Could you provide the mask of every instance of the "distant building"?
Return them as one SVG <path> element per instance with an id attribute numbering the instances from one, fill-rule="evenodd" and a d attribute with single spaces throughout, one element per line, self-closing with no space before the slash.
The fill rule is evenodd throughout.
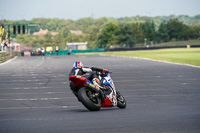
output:
<path id="1" fill-rule="evenodd" d="M 44 35 L 48 33 L 48 29 L 44 30 L 42 30 L 41 28 L 39 32 L 34 32 L 33 35 Z"/>
<path id="2" fill-rule="evenodd" d="M 81 30 L 70 30 L 70 33 L 74 34 L 78 36 L 82 34 L 83 34 Z"/>
<path id="3" fill-rule="evenodd" d="M 42 30 L 44 29 L 40 29 L 40 31 L 38 32 L 34 32 L 33 35 L 39 35 L 40 36 L 45 35 L 49 32 L 48 29 Z M 50 32 L 51 35 L 54 36 L 58 34 L 58 32 Z"/>
<path id="4" fill-rule="evenodd" d="M 50 32 L 51 35 L 54 36 L 58 34 L 58 32 Z"/>
<path id="5" fill-rule="evenodd" d="M 87 48 L 87 42 L 75 42 L 73 43 L 67 43 L 66 46 L 67 44 L 67 49 L 70 50 L 70 49 L 73 50 L 86 50 Z"/>

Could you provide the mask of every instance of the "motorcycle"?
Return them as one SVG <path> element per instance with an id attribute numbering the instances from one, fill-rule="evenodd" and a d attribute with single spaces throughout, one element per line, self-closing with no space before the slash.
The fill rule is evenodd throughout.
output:
<path id="1" fill-rule="evenodd" d="M 80 75 L 72 76 L 69 77 L 70 82 L 71 81 L 70 85 L 71 87 L 73 86 L 77 88 L 78 89 L 77 94 L 75 94 L 80 102 L 89 110 L 92 111 L 97 111 L 101 109 L 101 107 L 114 107 L 116 106 L 122 109 L 126 108 L 126 103 L 125 98 L 121 95 L 119 91 L 116 90 L 114 83 L 110 75 L 110 72 L 109 72 L 105 74 L 98 72 L 95 73 L 99 76 L 100 85 L 108 89 L 104 90 L 103 90 L 98 87 L 97 87 L 89 80 L 85 77 Z"/>

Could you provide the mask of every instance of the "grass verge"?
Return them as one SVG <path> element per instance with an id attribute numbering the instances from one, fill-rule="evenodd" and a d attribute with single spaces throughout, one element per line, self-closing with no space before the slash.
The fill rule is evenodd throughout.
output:
<path id="1" fill-rule="evenodd" d="M 139 57 L 151 59 L 166 61 L 177 63 L 189 64 L 191 65 L 200 66 L 200 48 L 188 48 L 190 49 L 184 48 L 181 48 L 177 49 L 169 49 L 153 50 L 149 50 L 135 51 L 131 51 L 113 52 L 108 52 L 102 53 L 100 54 L 107 55 L 124 56 L 135 57 Z"/>
<path id="2" fill-rule="evenodd" d="M 138 57 L 152 59 L 166 61 L 177 63 L 187 64 L 196 66 L 200 66 L 200 48 L 180 48 L 176 49 L 166 49 L 154 50 L 150 50 L 132 51 L 121 51 L 113 52 L 95 53 L 89 53 L 92 54 L 101 54 L 106 55 L 123 56 L 134 57 Z"/>

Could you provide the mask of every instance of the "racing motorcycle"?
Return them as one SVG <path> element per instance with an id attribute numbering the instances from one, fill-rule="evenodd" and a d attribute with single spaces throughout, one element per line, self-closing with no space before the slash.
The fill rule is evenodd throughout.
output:
<path id="1" fill-rule="evenodd" d="M 115 89 L 115 86 L 109 72 L 108 72 L 105 74 L 98 72 L 95 73 L 99 76 L 100 85 L 108 89 L 104 90 L 99 89 L 101 88 L 95 86 L 92 82 L 85 77 L 80 75 L 72 76 L 69 77 L 70 83 L 70 87 L 76 87 L 78 90 L 77 97 L 78 99 L 88 110 L 93 111 L 97 111 L 101 109 L 101 107 L 112 107 L 116 106 L 122 109 L 126 108 L 126 102 L 124 98 L 120 93 L 120 92 Z"/>

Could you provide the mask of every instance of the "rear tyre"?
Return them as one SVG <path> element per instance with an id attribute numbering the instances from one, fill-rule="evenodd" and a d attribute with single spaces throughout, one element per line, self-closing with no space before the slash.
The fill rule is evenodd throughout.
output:
<path id="1" fill-rule="evenodd" d="M 93 92 L 88 89 L 89 88 L 84 87 L 82 88 L 80 88 L 78 92 L 78 95 L 79 99 L 86 108 L 91 111 L 96 111 L 100 110 L 101 106 L 101 102 L 100 98 L 96 97 Z"/>
<path id="2" fill-rule="evenodd" d="M 122 109 L 126 108 L 126 103 L 125 99 L 119 92 L 118 90 L 117 93 L 117 107 L 121 108 Z"/>

